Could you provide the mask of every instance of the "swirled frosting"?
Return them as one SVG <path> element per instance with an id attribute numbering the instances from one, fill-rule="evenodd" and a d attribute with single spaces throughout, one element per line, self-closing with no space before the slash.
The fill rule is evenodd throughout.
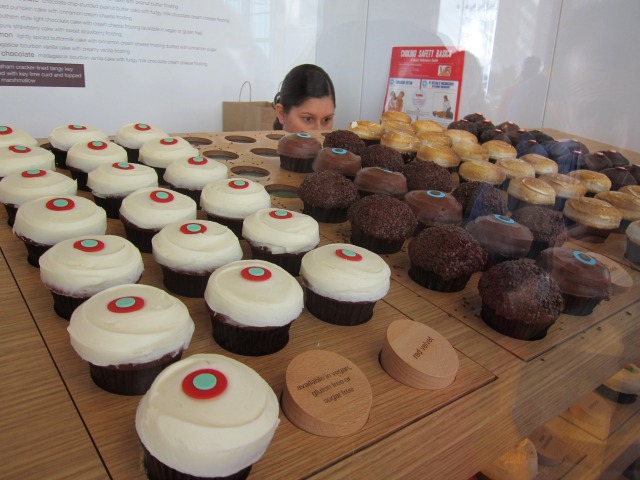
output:
<path id="1" fill-rule="evenodd" d="M 450 193 L 434 190 L 413 190 L 406 194 L 404 200 L 409 206 L 415 214 L 418 221 L 427 226 L 431 226 L 437 224 L 454 224 L 459 225 L 462 221 L 462 206 Z"/>
<path id="2" fill-rule="evenodd" d="M 357 302 L 366 302 L 377 301 L 386 295 L 390 287 L 390 269 L 387 263 L 378 255 L 364 248 L 349 244 L 333 243 L 309 251 L 302 259 L 300 274 L 306 287 L 319 295 L 329 297 L 338 301 Z"/>
<path id="3" fill-rule="evenodd" d="M 318 152 L 322 147 L 322 145 L 318 139 L 306 133 L 292 133 L 287 135 L 286 135 L 279 140 L 277 148 L 277 153 L 288 157 L 305 159 L 314 158 Z"/>
<path id="4" fill-rule="evenodd" d="M 98 366 L 146 363 L 160 358 L 169 353 L 174 353 L 187 348 L 195 328 L 186 306 L 178 299 L 155 287 L 139 284 L 125 284 L 112 287 L 97 293 L 79 306 L 72 315 L 68 329 L 71 345 L 82 359 Z"/>
<path id="5" fill-rule="evenodd" d="M 331 170 L 336 171 L 348 177 L 354 177 L 361 168 L 362 164 L 361 157 L 343 148 L 333 148 L 327 147 L 320 150 L 313 161 L 312 168 L 315 171 Z"/>
<path id="6" fill-rule="evenodd" d="M 109 141 L 90 141 L 88 142 L 79 142 L 75 144 L 68 150 L 67 154 L 66 165 L 84 172 L 89 172 L 102 165 L 123 162 L 127 162 L 127 154 L 125 149 L 119 145 Z"/>
<path id="7" fill-rule="evenodd" d="M 136 283 L 144 270 L 144 266 L 140 252 L 134 245 L 123 237 L 112 235 L 95 235 L 77 237 L 61 241 L 45 252 L 40 258 L 40 279 L 48 289 L 80 297 L 89 296 L 113 286 L 123 284 Z"/>
<path id="8" fill-rule="evenodd" d="M 20 172 L 13 173 L 0 180 L 0 203 L 19 206 L 26 202 L 42 196 L 51 195 L 75 195 L 77 192 L 77 182 L 66 175 L 50 170 L 31 169 Z"/>
<path id="9" fill-rule="evenodd" d="M 243 222 L 242 236 L 253 245 L 260 247 L 266 247 L 271 253 L 276 254 L 300 252 L 305 252 L 316 247 L 319 242 L 319 225 L 315 219 L 305 214 L 287 210 L 272 208 L 265 208 L 257 211 L 245 218 Z"/>
<path id="10" fill-rule="evenodd" d="M 74 195 L 66 195 L 64 196 L 48 196 L 40 197 L 22 204 L 16 214 L 13 231 L 17 236 L 29 239 L 37 243 L 48 245 L 52 245 L 69 238 L 84 235 L 101 235 L 105 234 L 107 223 L 105 210 L 86 198 Z"/>
<path id="11" fill-rule="evenodd" d="M 377 167 L 365 167 L 358 171 L 354 179 L 354 185 L 361 191 L 372 193 L 380 193 L 401 198 L 408 192 L 407 184 L 407 180 L 403 173 L 399 172 L 395 172 Z"/>
<path id="12" fill-rule="evenodd" d="M 195 219 L 197 214 L 197 206 L 194 200 L 183 194 L 167 189 L 150 187 L 137 190 L 125 197 L 120 208 L 120 215 L 138 227 L 145 229 L 159 229 L 172 222 Z"/>
<path id="13" fill-rule="evenodd" d="M 238 177 L 228 179 L 223 179 L 208 183 L 202 190 L 201 199 L 201 207 L 208 213 L 228 218 L 242 219 L 262 208 L 269 208 L 271 205 L 271 199 L 269 194 L 263 185 L 247 179 Z"/>
<path id="14" fill-rule="evenodd" d="M 630 363 L 607 380 L 604 385 L 615 391 L 628 394 L 640 394 L 640 369 L 637 365 Z"/>
<path id="15" fill-rule="evenodd" d="M 199 155 L 199 151 L 186 140 L 181 137 L 164 137 L 160 139 L 149 140 L 142 145 L 139 150 L 139 162 L 152 167 L 161 168 L 165 168 L 173 161 L 177 159 L 193 157 Z"/>
<path id="16" fill-rule="evenodd" d="M 102 165 L 88 173 L 87 182 L 87 186 L 92 192 L 94 196 L 105 198 L 111 196 L 125 196 L 141 188 L 158 187 L 158 175 L 154 169 L 145 165 L 123 162 L 119 162 L 106 165 Z"/>
<path id="17" fill-rule="evenodd" d="M 228 178 L 229 172 L 227 166 L 217 161 L 200 156 L 176 159 L 167 166 L 163 177 L 165 181 L 174 187 L 183 188 L 193 190 L 201 190 L 208 183 L 218 180 Z"/>
<path id="18" fill-rule="evenodd" d="M 255 259 L 253 260 L 241 260 L 227 264 L 215 270 L 210 277 L 204 295 L 206 303 L 212 311 L 228 316 L 234 321 L 244 326 L 261 327 L 281 326 L 289 324 L 299 316 L 303 308 L 303 291 L 296 279 L 282 268 L 272 263 Z"/>
<path id="19" fill-rule="evenodd" d="M 210 271 L 230 262 L 240 260 L 243 254 L 238 238 L 229 228 L 212 221 L 196 220 L 173 222 L 163 227 L 152 239 L 152 252 L 155 260 L 160 264 L 176 270 L 191 272 L 205 272 Z"/>
<path id="20" fill-rule="evenodd" d="M 52 147 L 64 151 L 68 151 L 74 144 L 80 142 L 99 141 L 108 142 L 108 136 L 101 129 L 87 125 L 77 124 L 72 124 L 55 127 L 48 135 L 48 139 Z"/>
<path id="21" fill-rule="evenodd" d="M 533 239 L 533 235 L 528 227 L 516 222 L 512 218 L 507 218 L 501 215 L 486 215 L 478 217 L 466 224 L 465 228 L 478 242 L 489 253 L 511 258 L 524 256 L 529 252 Z"/>
<path id="22" fill-rule="evenodd" d="M 277 397 L 271 388 L 259 374 L 244 364 L 225 356 L 210 354 L 195 354 L 171 365 L 160 373 L 140 402 L 136 413 L 135 426 L 141 442 L 156 459 L 176 470 L 198 477 L 226 477 L 257 462 L 265 452 L 279 423 L 279 409 Z"/>
<path id="23" fill-rule="evenodd" d="M 33 147 L 38 145 L 38 141 L 24 130 L 12 126 L 2 125 L 0 128 L 0 147 L 7 147 L 13 145 L 20 145 Z"/>
<path id="24" fill-rule="evenodd" d="M 140 149 L 145 142 L 152 140 L 159 140 L 168 136 L 163 130 L 144 123 L 128 123 L 118 128 L 114 138 L 115 143 L 130 149 Z"/>
<path id="25" fill-rule="evenodd" d="M 0 177 L 4 177 L 12 173 L 20 172 L 31 169 L 55 170 L 55 156 L 51 151 L 37 146 L 12 145 L 0 147 Z"/>

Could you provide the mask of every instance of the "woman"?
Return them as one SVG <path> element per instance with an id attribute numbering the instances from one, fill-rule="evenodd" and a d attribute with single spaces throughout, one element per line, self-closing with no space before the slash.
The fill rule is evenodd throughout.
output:
<path id="1" fill-rule="evenodd" d="M 284 130 L 291 133 L 314 130 L 325 130 L 332 129 L 335 109 L 335 93 L 333 84 L 328 74 L 320 67 L 310 64 L 304 64 L 295 67 L 286 75 L 282 83 L 281 90 L 274 98 L 274 106 L 276 113 L 276 119 L 274 123 L 274 130 Z"/>

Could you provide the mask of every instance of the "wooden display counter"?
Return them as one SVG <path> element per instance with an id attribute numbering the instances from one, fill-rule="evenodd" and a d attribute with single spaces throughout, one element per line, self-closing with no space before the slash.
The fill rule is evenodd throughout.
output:
<path id="1" fill-rule="evenodd" d="M 297 354 L 316 349 L 333 351 L 350 360 L 364 372 L 372 388 L 371 414 L 363 429 L 351 435 L 335 438 L 316 436 L 294 426 L 281 411 L 281 423 L 265 456 L 253 467 L 251 478 L 469 478 L 483 466 L 539 426 L 550 421 L 621 368 L 640 352 L 640 307 L 639 294 L 640 271 L 620 262 L 620 252 L 606 243 L 592 250 L 608 257 L 634 282 L 631 288 L 621 288 L 611 300 L 603 304 L 589 317 L 562 316 L 545 339 L 531 343 L 510 339 L 490 330 L 479 317 L 480 300 L 477 291 L 478 273 L 462 292 L 446 294 L 429 291 L 413 283 L 407 276 L 408 260 L 405 247 L 400 253 L 383 256 L 392 268 L 392 285 L 389 294 L 375 306 L 374 317 L 362 326 L 342 327 L 324 323 L 305 311 L 291 327 L 289 344 L 279 352 L 263 357 L 244 357 L 225 352 L 214 342 L 204 300 L 182 297 L 197 327 L 186 355 L 197 353 L 219 353 L 238 359 L 258 371 L 280 397 L 287 365 Z M 38 270 L 27 263 L 25 245 L 10 232 L 4 213 L 0 217 L 0 247 L 15 281 L 15 291 L 5 295 L 14 302 L 10 310 L 30 314 L 78 411 L 72 420 L 87 427 L 72 437 L 83 448 L 97 452 L 104 465 L 97 477 L 108 475 L 115 479 L 143 479 L 142 456 L 133 421 L 140 397 L 124 397 L 104 392 L 91 382 L 88 367 L 71 348 L 66 330 L 68 323 L 53 312 L 51 296 L 41 283 Z M 454 346 L 461 364 L 455 381 L 444 389 L 429 391 L 406 387 L 389 376 L 380 365 L 378 358 L 388 324 L 401 318 L 422 322 L 440 333 Z M 244 132 L 182 135 L 197 146 L 203 156 L 227 163 L 233 176 L 247 176 L 267 186 L 274 206 L 300 211 L 303 205 L 294 192 L 305 175 L 280 170 L 276 149 L 281 132 Z M 321 244 L 348 240 L 349 223 L 337 225 L 321 224 Z M 162 287 L 161 270 L 150 254 L 142 254 L 146 267 L 140 283 Z M 83 463 L 76 447 L 74 459 L 63 461 L 66 477 L 91 478 L 77 471 Z M 108 219 L 108 234 L 124 235 L 122 224 L 117 220 Z M 43 443 L 42 451 L 55 451 L 59 446 L 55 437 Z M 38 404 L 29 402 L 20 407 L 37 411 Z M 251 257 L 245 241 L 241 241 L 247 259 Z M 48 477 L 48 468 L 35 468 Z M 58 411 L 51 419 L 65 418 Z M 22 372 L 19 360 L 13 368 Z"/>

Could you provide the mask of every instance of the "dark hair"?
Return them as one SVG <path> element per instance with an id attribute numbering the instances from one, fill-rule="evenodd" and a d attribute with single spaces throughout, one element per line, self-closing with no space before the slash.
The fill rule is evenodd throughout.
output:
<path id="1" fill-rule="evenodd" d="M 335 92 L 333 84 L 328 74 L 321 67 L 311 64 L 303 64 L 295 67 L 286 75 L 282 83 L 280 92 L 275 95 L 273 105 L 282 104 L 285 113 L 289 111 L 291 107 L 295 107 L 303 103 L 310 98 L 318 98 L 330 96 L 335 106 Z M 283 126 L 276 116 L 273 126 L 274 130 L 282 130 Z"/>

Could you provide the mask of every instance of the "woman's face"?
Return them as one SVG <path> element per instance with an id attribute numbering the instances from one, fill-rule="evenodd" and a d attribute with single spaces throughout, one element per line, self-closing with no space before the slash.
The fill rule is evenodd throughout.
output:
<path id="1" fill-rule="evenodd" d="M 280 122 L 283 124 L 283 130 L 292 133 L 298 133 L 303 131 L 318 130 L 328 130 L 333 128 L 333 120 L 335 109 L 334 102 L 330 96 L 316 98 L 310 98 L 298 106 L 291 107 L 289 111 L 285 113 L 282 104 L 276 104 L 276 113 Z"/>

